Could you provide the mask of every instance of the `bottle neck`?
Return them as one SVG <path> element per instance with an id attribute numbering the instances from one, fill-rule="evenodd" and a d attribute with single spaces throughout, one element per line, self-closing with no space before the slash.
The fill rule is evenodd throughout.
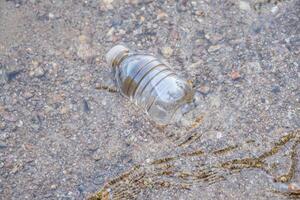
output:
<path id="1" fill-rule="evenodd" d="M 120 65 L 121 62 L 129 56 L 129 52 L 125 52 L 118 54 L 112 62 L 111 65 L 114 69 L 115 68 Z"/>
<path id="2" fill-rule="evenodd" d="M 106 59 L 109 65 L 114 68 L 118 65 L 119 65 L 122 60 L 126 57 L 129 55 L 127 54 L 131 51 L 128 48 L 122 45 L 117 45 L 110 49 L 109 51 L 106 55 Z"/>

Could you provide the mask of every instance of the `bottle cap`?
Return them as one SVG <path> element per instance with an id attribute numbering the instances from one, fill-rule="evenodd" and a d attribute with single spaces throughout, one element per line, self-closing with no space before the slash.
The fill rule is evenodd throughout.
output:
<path id="1" fill-rule="evenodd" d="M 122 45 L 117 45 L 115 46 L 109 50 L 107 54 L 106 55 L 106 60 L 109 65 L 109 66 L 114 67 L 120 60 L 123 56 L 125 54 L 129 52 L 129 49 L 126 47 Z"/>

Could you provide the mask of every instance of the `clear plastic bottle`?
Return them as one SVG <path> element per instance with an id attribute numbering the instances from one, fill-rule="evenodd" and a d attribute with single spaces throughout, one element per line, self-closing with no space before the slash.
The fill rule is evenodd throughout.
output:
<path id="1" fill-rule="evenodd" d="M 186 112 L 189 103 L 193 100 L 194 92 L 191 86 L 187 82 L 178 76 L 164 63 L 157 58 L 149 54 L 136 53 L 122 45 L 116 45 L 106 55 L 106 60 L 113 69 L 118 88 L 119 88 L 121 93 L 140 106 L 150 115 L 150 117 L 160 124 L 167 124 L 179 120 L 184 112 Z"/>

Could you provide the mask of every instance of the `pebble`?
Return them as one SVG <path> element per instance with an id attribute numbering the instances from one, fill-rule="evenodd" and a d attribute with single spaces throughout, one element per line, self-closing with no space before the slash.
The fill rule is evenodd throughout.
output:
<path id="1" fill-rule="evenodd" d="M 216 96 L 212 96 L 211 95 L 210 100 L 211 107 L 215 109 L 220 107 L 221 105 L 221 101 L 220 97 L 215 95 Z"/>
<path id="2" fill-rule="evenodd" d="M 6 144 L 0 141 L 0 150 L 6 148 L 8 146 Z"/>
<path id="3" fill-rule="evenodd" d="M 58 187 L 58 185 L 57 184 L 53 184 L 49 187 L 52 189 L 57 189 Z"/>
<path id="4" fill-rule="evenodd" d="M 157 18 L 158 20 L 162 20 L 167 18 L 168 17 L 167 13 L 166 13 L 162 11 L 160 11 L 159 13 L 158 11 Z"/>
<path id="5" fill-rule="evenodd" d="M 220 45 L 213 45 L 209 47 L 208 52 L 211 53 L 219 50 L 222 46 Z"/>
<path id="6" fill-rule="evenodd" d="M 2 116 L 6 121 L 12 122 L 16 122 L 17 121 L 17 117 L 13 114 L 9 112 L 4 112 L 3 111 Z"/>
<path id="7" fill-rule="evenodd" d="M 200 60 L 198 61 L 194 63 L 193 63 L 186 68 L 193 70 L 201 66 L 204 62 L 203 60 Z"/>
<path id="8" fill-rule="evenodd" d="M 36 68 L 34 71 L 33 70 L 30 74 L 30 76 L 38 77 L 42 77 L 45 73 L 44 69 L 41 67 Z"/>
<path id="9" fill-rule="evenodd" d="M 66 114 L 70 111 L 69 110 L 68 106 L 63 106 L 60 110 L 60 114 Z"/>
<path id="10" fill-rule="evenodd" d="M 239 7 L 241 10 L 250 11 L 251 9 L 251 7 L 249 3 L 245 1 L 240 1 L 239 3 Z"/>
<path id="11" fill-rule="evenodd" d="M 0 122 L 0 130 L 4 130 L 6 127 L 6 126 L 5 122 Z"/>
<path id="12" fill-rule="evenodd" d="M 91 110 L 90 109 L 87 101 L 84 99 L 83 102 L 83 111 L 87 113 Z"/>
<path id="13" fill-rule="evenodd" d="M 200 93 L 205 95 L 209 93 L 210 91 L 210 87 L 207 85 L 201 85 L 199 88 Z"/>
<path id="14" fill-rule="evenodd" d="M 167 46 L 162 48 L 162 52 L 163 56 L 167 58 L 171 57 L 173 53 L 173 49 L 170 47 Z"/>
<path id="15" fill-rule="evenodd" d="M 42 121 L 41 120 L 41 119 L 39 115 L 34 115 L 31 119 L 31 124 L 30 124 L 33 129 L 37 131 L 38 130 L 40 129 Z"/>
<path id="16" fill-rule="evenodd" d="M 55 15 L 54 14 L 50 12 L 48 15 L 49 19 L 54 19 L 55 17 Z"/>
<path id="17" fill-rule="evenodd" d="M 23 95 L 24 98 L 27 99 L 31 99 L 29 98 L 33 97 L 33 93 L 30 91 L 25 91 Z"/>
<path id="18" fill-rule="evenodd" d="M 16 78 L 21 72 L 21 70 L 14 70 L 16 71 L 9 72 L 6 74 L 7 78 L 8 83 L 9 82 L 15 79 L 16 79 Z"/>
<path id="19" fill-rule="evenodd" d="M 105 7 L 105 9 L 109 10 L 113 9 L 113 5 L 112 4 L 114 0 L 102 0 L 103 3 Z"/>
<path id="20" fill-rule="evenodd" d="M 10 174 L 16 174 L 22 167 L 23 169 L 23 165 L 21 163 L 14 165 L 14 166 L 10 172 Z"/>
<path id="21" fill-rule="evenodd" d="M 144 23 L 143 22 L 145 21 L 145 17 L 143 16 L 140 17 L 140 22 Z"/>
<path id="22" fill-rule="evenodd" d="M 4 166 L 4 162 L 0 160 L 0 168 L 3 168 Z M 0 191 L 1 193 L 1 188 Z"/>
<path id="23" fill-rule="evenodd" d="M 45 73 L 44 69 L 41 67 L 39 62 L 37 61 L 32 61 L 32 67 L 29 73 L 29 76 L 34 77 L 42 77 Z"/>
<path id="24" fill-rule="evenodd" d="M 201 10 L 197 10 L 195 13 L 195 15 L 197 15 L 199 17 L 204 17 L 205 16 L 205 12 Z"/>
<path id="25" fill-rule="evenodd" d="M 53 94 L 48 96 L 49 100 L 49 102 L 50 104 L 61 103 L 63 102 L 65 98 L 65 95 L 62 91 L 61 93 Z"/>
<path id="26" fill-rule="evenodd" d="M 94 56 L 95 56 L 95 52 L 93 48 L 92 47 L 91 42 L 91 38 L 90 38 L 85 35 L 80 35 L 78 38 L 79 44 L 77 46 L 77 54 L 80 58 L 85 60 L 90 58 Z"/>
<path id="27" fill-rule="evenodd" d="M 223 136 L 222 132 L 217 132 L 216 137 L 217 139 L 221 139 Z"/>
<path id="28" fill-rule="evenodd" d="M 258 73 L 261 73 L 263 71 L 259 62 L 248 62 L 250 63 L 245 63 L 247 64 L 243 65 L 243 68 L 247 69 L 247 71 L 249 74 L 256 73 L 254 74 Z"/>
<path id="29" fill-rule="evenodd" d="M 279 86 L 272 86 L 272 91 L 271 89 L 272 93 L 278 94 L 276 93 L 279 93 L 281 91 Z"/>
<path id="30" fill-rule="evenodd" d="M 107 105 L 107 102 L 104 98 L 101 102 L 102 105 L 105 106 Z"/>
<path id="31" fill-rule="evenodd" d="M 112 36 L 115 30 L 115 28 L 113 27 L 109 29 L 106 35 L 107 36 L 109 37 Z"/>
<path id="32" fill-rule="evenodd" d="M 100 150 L 99 149 L 97 150 L 93 153 L 92 158 L 96 161 L 103 159 L 102 158 L 102 154 Z"/>
<path id="33" fill-rule="evenodd" d="M 5 112 L 5 110 L 4 106 L 0 105 L 0 114 L 4 112 Z"/>
<path id="34" fill-rule="evenodd" d="M 102 174 L 98 175 L 94 175 L 93 178 L 94 176 L 93 182 L 95 185 L 99 185 L 103 184 L 104 180 L 104 175 Z"/>
<path id="35" fill-rule="evenodd" d="M 24 124 L 22 120 L 19 120 L 16 124 L 16 126 L 20 128 L 20 127 L 24 126 L 22 125 Z"/>
<path id="36" fill-rule="evenodd" d="M 230 75 L 232 80 L 239 80 L 237 79 L 241 78 L 241 76 L 239 72 L 237 71 L 232 71 Z"/>
<path id="37" fill-rule="evenodd" d="M 279 11 L 278 6 L 275 6 L 271 8 L 271 11 L 273 14 L 277 13 L 278 9 Z"/>

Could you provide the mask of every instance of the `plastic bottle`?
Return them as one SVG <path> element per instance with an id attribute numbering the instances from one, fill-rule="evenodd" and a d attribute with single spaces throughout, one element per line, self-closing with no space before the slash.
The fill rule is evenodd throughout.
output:
<path id="1" fill-rule="evenodd" d="M 193 99 L 194 95 L 194 91 L 188 83 L 177 75 L 164 63 L 157 58 L 149 54 L 136 53 L 122 45 L 116 45 L 106 55 L 106 60 L 113 69 L 118 88 L 123 95 L 129 98 L 137 105 L 141 106 L 150 116 L 153 119 L 160 124 L 165 124 L 172 123 L 179 120 L 183 114 L 187 111 L 188 105 Z"/>

